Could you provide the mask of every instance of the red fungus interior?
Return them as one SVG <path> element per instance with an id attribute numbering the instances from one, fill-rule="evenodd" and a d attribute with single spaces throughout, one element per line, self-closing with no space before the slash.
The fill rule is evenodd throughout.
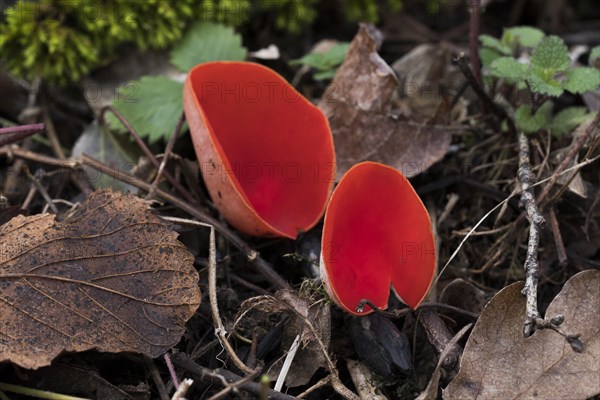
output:
<path id="1" fill-rule="evenodd" d="M 430 222 L 427 212 L 414 190 L 405 177 L 392 168 L 379 164 L 367 162 L 352 167 L 342 179 L 332 195 L 327 211 L 323 236 L 323 256 L 330 284 L 338 299 L 348 311 L 354 312 L 359 301 L 366 298 L 379 308 L 386 308 L 391 283 L 404 302 L 413 308 L 417 307 L 428 291 L 435 270 L 436 256 Z M 366 306 L 365 312 L 371 310 Z"/>
<path id="2" fill-rule="evenodd" d="M 238 189 L 260 217 L 270 225 L 292 237 L 296 237 L 298 230 L 310 228 L 322 215 L 331 185 L 334 159 L 331 134 L 325 116 L 314 106 L 294 90 L 282 77 L 265 67 L 251 63 L 222 63 L 207 63 L 191 71 L 193 88 L 216 146 L 222 150 L 222 158 L 227 170 L 218 172 L 233 173 Z"/>

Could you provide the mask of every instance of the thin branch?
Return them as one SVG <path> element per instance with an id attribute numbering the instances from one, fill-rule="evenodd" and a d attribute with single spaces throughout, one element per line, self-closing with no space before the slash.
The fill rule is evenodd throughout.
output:
<path id="1" fill-rule="evenodd" d="M 538 208 L 531 186 L 534 180 L 534 176 L 531 170 L 529 151 L 529 143 L 527 138 L 523 132 L 519 132 L 519 161 L 518 178 L 522 188 L 521 201 L 526 210 L 530 224 L 529 237 L 526 259 L 524 264 L 526 275 L 525 285 L 522 291 L 526 298 L 526 318 L 524 326 L 524 336 L 529 337 L 535 330 L 536 320 L 541 317 L 537 307 L 537 289 L 539 277 L 539 270 L 538 251 L 540 231 L 545 226 L 545 221 Z"/>
<path id="2" fill-rule="evenodd" d="M 169 353 L 165 353 L 163 356 L 166 365 L 168 370 L 171 377 L 171 380 L 175 389 L 179 389 L 179 381 L 174 367 L 170 358 Z"/>
<path id="3" fill-rule="evenodd" d="M 516 133 L 517 129 L 513 120 L 503 108 L 491 99 L 473 73 L 466 60 L 463 52 L 461 52 L 454 60 L 472 88 L 485 107 L 491 111 L 497 117 L 498 121 L 507 120 L 509 128 L 512 133 Z"/>
<path id="4" fill-rule="evenodd" d="M 170 397 L 164 383 L 156 366 L 151 358 L 147 356 L 144 356 L 144 360 L 147 369 L 158 391 L 161 400 L 169 400 Z"/>
<path id="5" fill-rule="evenodd" d="M 184 400 L 187 393 L 191 386 L 193 385 L 194 381 L 191 379 L 184 379 L 181 383 L 177 388 L 171 399 L 172 400 Z"/>
<path id="6" fill-rule="evenodd" d="M 560 267 L 565 267 L 568 263 L 568 259 L 565 247 L 560 228 L 554 207 L 549 207 L 548 213 L 550 224 L 554 239 L 557 252 L 558 263 Z"/>
<path id="7" fill-rule="evenodd" d="M 34 124 L 17 126 L 13 127 L 0 128 L 0 146 L 16 142 L 33 135 L 45 129 L 44 124 L 40 123 L 38 124 Z"/>
<path id="8" fill-rule="evenodd" d="M 251 381 L 258 375 L 259 371 L 258 370 L 253 373 L 233 383 L 229 383 L 219 392 L 210 397 L 208 400 L 217 400 L 222 398 L 231 392 L 238 392 L 237 388 L 246 383 Z"/>
<path id="9" fill-rule="evenodd" d="M 239 382 L 243 378 L 238 375 L 223 369 L 211 370 L 201 366 L 193 361 L 186 355 L 182 353 L 173 354 L 172 360 L 176 366 L 196 376 L 204 382 L 225 386 L 229 383 Z M 259 397 L 263 389 L 261 384 L 254 382 L 243 382 L 238 385 L 239 390 L 243 390 Z M 268 392 L 269 399 L 276 400 L 294 400 L 297 398 L 292 396 L 269 389 Z"/>
<path id="10" fill-rule="evenodd" d="M 258 368 L 255 370 L 248 367 L 241 360 L 227 339 L 227 332 L 220 317 L 219 312 L 217 299 L 216 276 L 216 250 L 215 229 L 211 226 L 210 231 L 209 256 L 208 281 L 208 285 L 210 306 L 215 327 L 215 333 L 224 348 L 231 358 L 236 367 L 248 374 L 252 375 L 258 373 Z"/>
<path id="11" fill-rule="evenodd" d="M 545 185 L 540 194 L 539 199 L 539 203 L 542 204 L 552 187 L 556 182 L 558 178 L 572 161 L 590 137 L 598 133 L 598 128 L 600 124 L 600 112 L 598 112 L 596 116 L 585 131 L 585 133 L 579 136 L 571 146 L 570 150 L 554 172 L 549 182 Z"/>
<path id="12" fill-rule="evenodd" d="M 167 144 L 163 158 L 158 169 L 158 171 L 152 183 L 150 191 L 148 193 L 147 198 L 152 198 L 157 187 L 164 170 L 167 164 L 171 153 L 177 138 L 179 132 L 182 128 L 184 121 L 185 116 L 183 112 L 182 112 L 178 120 L 175 128 Z"/>
<path id="13" fill-rule="evenodd" d="M 470 15 L 469 44 L 469 56 L 471 63 L 471 68 L 474 74 L 475 79 L 481 84 L 481 70 L 478 41 L 479 33 L 480 7 L 480 0 L 470 0 L 470 5 L 469 9 Z"/>
<path id="14" fill-rule="evenodd" d="M 107 105 L 101 111 L 99 120 L 104 121 L 104 116 L 107 111 L 112 112 L 128 131 L 131 134 L 138 145 L 147 158 L 151 161 L 154 166 L 158 169 L 160 168 L 160 164 L 154 155 L 149 149 L 133 127 L 117 109 L 110 105 Z M 163 174 L 167 180 L 177 191 L 181 195 L 190 203 L 195 203 L 193 196 L 176 180 L 171 175 L 168 171 L 164 171 Z"/>

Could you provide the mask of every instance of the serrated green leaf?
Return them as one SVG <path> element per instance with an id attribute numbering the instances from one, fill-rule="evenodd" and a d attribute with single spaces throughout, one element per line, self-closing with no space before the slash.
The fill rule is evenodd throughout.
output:
<path id="1" fill-rule="evenodd" d="M 338 43 L 334 45 L 327 51 L 323 53 L 309 53 L 299 59 L 296 59 L 289 62 L 290 65 L 306 65 L 321 71 L 328 71 L 333 69 L 343 62 L 347 51 L 349 47 L 349 43 Z"/>
<path id="2" fill-rule="evenodd" d="M 536 28 L 525 26 L 519 26 L 505 29 L 502 38 L 502 43 L 507 46 L 511 47 L 511 48 L 518 44 L 523 47 L 528 47 L 532 48 L 537 46 L 545 36 L 544 32 Z"/>
<path id="3" fill-rule="evenodd" d="M 553 78 L 553 74 L 549 73 L 550 71 L 532 66 L 528 71 L 526 80 L 532 92 L 555 97 L 561 96 L 564 91 L 560 82 Z"/>
<path id="4" fill-rule="evenodd" d="M 531 63 L 536 67 L 554 72 L 566 70 L 570 64 L 568 49 L 563 40 L 556 36 L 549 36 L 543 38 L 539 44 L 534 50 L 532 54 Z"/>
<path id="5" fill-rule="evenodd" d="M 553 117 L 549 127 L 552 135 L 559 137 L 568 133 L 594 115 L 592 113 L 588 113 L 586 107 L 569 107 L 559 112 Z"/>
<path id="6" fill-rule="evenodd" d="M 546 102 L 532 115 L 532 107 L 529 105 L 523 105 L 517 108 L 515 112 L 515 121 L 519 128 L 523 130 L 526 133 L 534 133 L 549 125 L 552 107 L 552 102 Z"/>
<path id="7" fill-rule="evenodd" d="M 489 35 L 484 34 L 479 36 L 479 40 L 484 48 L 492 49 L 499 53 L 503 55 L 511 55 L 511 51 L 510 47 L 506 46 L 499 40 Z"/>
<path id="8" fill-rule="evenodd" d="M 566 72 L 566 79 L 562 83 L 563 88 L 569 92 L 579 94 L 596 90 L 600 84 L 600 71 L 594 68 L 582 67 L 577 67 Z"/>
<path id="9" fill-rule="evenodd" d="M 528 66 L 524 64 L 518 62 L 515 58 L 509 57 L 501 57 L 492 62 L 490 67 L 492 75 L 506 80 L 510 83 L 515 83 L 526 78 L 527 74 Z"/>
<path id="10" fill-rule="evenodd" d="M 124 88 L 119 90 L 119 97 L 112 103 L 123 115 L 139 134 L 142 138 L 147 138 L 151 144 L 161 139 L 168 139 L 183 109 L 182 102 L 183 83 L 175 81 L 163 76 L 146 76 Z M 108 118 L 111 126 L 120 131 L 126 131 L 120 122 L 112 115 Z"/>
<path id="11" fill-rule="evenodd" d="M 591 50 L 588 63 L 590 66 L 594 66 L 595 62 L 598 60 L 600 60 L 600 46 L 596 46 Z"/>
<path id="12" fill-rule="evenodd" d="M 247 53 L 246 48 L 242 46 L 242 40 L 240 35 L 236 33 L 232 28 L 222 25 L 208 22 L 198 22 L 191 27 L 180 41 L 171 52 L 170 62 L 183 71 L 187 71 L 196 65 L 204 62 L 215 61 L 241 61 L 246 59 Z"/>

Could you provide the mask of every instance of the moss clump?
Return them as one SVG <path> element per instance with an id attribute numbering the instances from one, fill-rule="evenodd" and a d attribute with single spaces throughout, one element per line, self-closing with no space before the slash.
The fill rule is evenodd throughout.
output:
<path id="1" fill-rule="evenodd" d="M 197 20 L 219 22 L 235 26 L 245 23 L 251 16 L 272 12 L 276 27 L 295 34 L 315 20 L 318 0 L 180 0 L 176 1 L 154 0 L 45 0 L 34 1 L 20 0 L 4 10 L 4 20 L 0 25 L 0 53 L 4 67 L 17 76 L 29 79 L 38 77 L 61 84 L 78 81 L 92 69 L 109 60 L 117 46 L 124 43 L 133 43 L 140 49 L 160 49 L 168 47 L 179 39 L 190 22 Z M 378 18 L 376 0 L 350 0 L 345 10 L 346 16 L 351 21 L 361 20 L 374 21 Z M 399 6 L 399 0 L 388 0 L 390 5 Z"/>

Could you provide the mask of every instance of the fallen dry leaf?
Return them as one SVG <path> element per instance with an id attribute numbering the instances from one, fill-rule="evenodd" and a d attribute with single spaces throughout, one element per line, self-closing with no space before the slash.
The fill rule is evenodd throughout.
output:
<path id="1" fill-rule="evenodd" d="M 110 352 L 139 352 L 154 358 L 178 343 L 185 329 L 185 323 L 194 313 L 200 302 L 197 271 L 193 267 L 193 257 L 176 238 L 177 234 L 153 215 L 146 202 L 129 194 L 100 191 L 91 195 L 72 216 L 58 223 L 53 215 L 17 216 L 0 228 L 0 361 L 7 360 L 26 368 L 34 369 L 48 365 L 61 351 L 82 351 L 92 349 Z"/>
<path id="2" fill-rule="evenodd" d="M 366 160 L 375 161 L 390 165 L 410 177 L 422 172 L 445 155 L 451 142 L 451 134 L 449 129 L 417 122 L 400 120 L 392 115 L 392 98 L 399 85 L 393 70 L 377 53 L 377 49 L 381 42 L 381 34 L 371 25 L 361 24 L 359 31 L 351 43 L 345 60 L 338 70 L 319 107 L 329 119 L 336 147 L 337 171 L 336 175 L 338 179 L 354 164 Z"/>
<path id="3" fill-rule="evenodd" d="M 575 352 L 562 336 L 551 330 L 539 330 L 528 338 L 523 337 L 522 328 L 525 317 L 525 298 L 521 293 L 523 282 L 513 284 L 500 291 L 484 309 L 468 340 L 463 354 L 459 373 L 444 391 L 444 399 L 555 399 L 585 399 L 600 393 L 600 299 L 600 271 L 589 270 L 577 274 L 567 281 L 562 290 L 547 308 L 546 316 L 551 318 L 561 313 L 565 317 L 560 329 L 569 334 L 579 334 L 584 347 L 581 353 Z"/>

